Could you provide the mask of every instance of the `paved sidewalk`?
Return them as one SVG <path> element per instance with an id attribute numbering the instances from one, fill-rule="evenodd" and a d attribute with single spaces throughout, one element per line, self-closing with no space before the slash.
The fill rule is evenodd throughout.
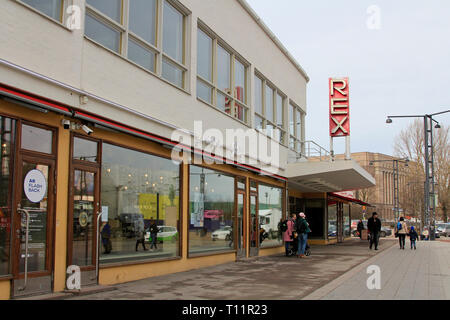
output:
<path id="1" fill-rule="evenodd" d="M 327 300 L 444 300 L 450 299 L 450 243 L 443 241 L 422 241 L 417 243 L 417 250 L 411 250 L 407 240 L 405 250 L 400 250 L 397 244 L 381 254 L 374 257 L 304 298 L 310 300 L 322 299 Z M 379 266 L 381 271 L 381 289 L 368 290 L 366 283 L 371 274 L 366 273 L 369 265 Z"/>
<path id="2" fill-rule="evenodd" d="M 299 300 L 307 295 L 369 259 L 389 248 L 395 243 L 391 240 L 385 239 L 381 240 L 379 251 L 369 250 L 367 242 L 356 239 L 352 240 L 342 244 L 326 246 L 312 246 L 312 256 L 302 259 L 280 255 L 253 259 L 185 272 L 150 278 L 114 286 L 117 290 L 69 298 L 80 300 L 185 300 L 265 300 Z"/>

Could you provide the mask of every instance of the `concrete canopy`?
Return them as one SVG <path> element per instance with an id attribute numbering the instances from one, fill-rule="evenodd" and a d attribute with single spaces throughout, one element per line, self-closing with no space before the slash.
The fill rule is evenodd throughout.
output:
<path id="1" fill-rule="evenodd" d="M 293 163 L 288 164 L 286 173 L 289 183 L 289 187 L 302 192 L 336 192 L 340 191 L 361 189 L 375 186 L 375 179 L 354 160 L 337 160 L 333 162 L 323 161 L 313 161 Z"/>

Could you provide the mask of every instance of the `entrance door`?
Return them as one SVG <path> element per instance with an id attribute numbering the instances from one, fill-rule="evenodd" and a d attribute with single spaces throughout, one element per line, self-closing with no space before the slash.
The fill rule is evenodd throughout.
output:
<path id="1" fill-rule="evenodd" d="M 259 252 L 259 231 L 258 210 L 257 195 L 250 195 L 250 212 L 249 216 L 250 238 L 250 256 L 258 256 Z"/>
<path id="2" fill-rule="evenodd" d="M 75 165 L 72 171 L 71 187 L 71 194 L 69 224 L 69 232 L 68 265 L 75 265 L 81 268 L 81 286 L 97 284 L 96 270 L 98 238 L 97 237 L 97 220 L 99 208 L 99 202 L 98 198 L 99 190 L 99 169 Z"/>
<path id="3" fill-rule="evenodd" d="M 53 160 L 22 155 L 20 157 L 16 179 L 16 194 L 21 196 L 17 199 L 16 213 L 14 225 L 15 231 L 13 261 L 13 274 L 14 278 L 12 292 L 13 296 L 51 293 L 52 289 L 53 271 L 53 244 L 54 196 L 54 180 L 55 164 Z"/>
<path id="4" fill-rule="evenodd" d="M 56 130 L 45 126 L 18 121 L 18 137 L 16 171 L 14 180 L 13 231 L 12 271 L 13 277 L 11 292 L 13 297 L 28 295 L 50 293 L 53 287 L 53 259 L 54 251 L 53 245 L 54 227 L 55 189 L 56 137 Z"/>
<path id="5" fill-rule="evenodd" d="M 238 258 L 242 258 L 246 256 L 246 250 L 244 240 L 244 223 L 245 193 L 238 193 L 237 196 L 237 230 L 237 256 Z"/>

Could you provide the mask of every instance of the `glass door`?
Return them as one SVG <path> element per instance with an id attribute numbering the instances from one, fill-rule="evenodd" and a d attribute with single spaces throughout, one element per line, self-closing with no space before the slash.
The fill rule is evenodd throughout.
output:
<path id="1" fill-rule="evenodd" d="M 15 244 L 14 275 L 13 296 L 47 293 L 52 291 L 52 255 L 53 213 L 53 207 L 54 163 L 51 161 L 39 161 L 24 156 L 21 162 L 19 178 L 19 180 L 15 183 L 23 189 L 15 194 L 21 194 L 16 212 L 17 212 L 15 224 L 16 232 Z"/>
<path id="2" fill-rule="evenodd" d="M 97 284 L 97 247 L 100 246 L 97 231 L 97 227 L 99 215 L 99 188 L 100 170 L 98 160 L 98 142 L 84 137 L 73 136 L 72 141 L 72 160 L 70 184 L 71 184 L 70 193 L 69 213 L 68 224 L 68 252 L 67 261 L 68 265 L 74 265 L 79 267 L 81 271 L 81 286 Z"/>
<path id="3" fill-rule="evenodd" d="M 242 258 L 246 256 L 246 250 L 244 240 L 244 223 L 245 193 L 238 193 L 237 196 L 237 228 L 236 226 L 237 234 L 237 256 Z"/>
<path id="4" fill-rule="evenodd" d="M 55 179 L 56 147 L 56 130 L 43 125 L 28 123 L 19 120 L 17 124 L 18 138 L 16 172 L 14 179 L 14 209 L 13 234 L 12 271 L 13 276 L 12 287 L 12 297 L 50 293 L 53 288 L 53 261 L 54 249 L 53 245 L 54 231 L 54 197 L 56 189 Z"/>
<path id="5" fill-rule="evenodd" d="M 257 215 L 258 210 L 257 195 L 250 195 L 250 212 L 249 216 L 250 238 L 250 256 L 258 256 L 259 252 L 259 245 L 260 239 L 259 234 L 259 230 L 258 213 Z"/>

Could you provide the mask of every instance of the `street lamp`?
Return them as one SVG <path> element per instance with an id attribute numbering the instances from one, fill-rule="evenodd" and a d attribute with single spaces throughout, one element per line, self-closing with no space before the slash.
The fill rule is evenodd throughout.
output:
<path id="1" fill-rule="evenodd" d="M 395 221 L 399 220 L 398 219 L 399 211 L 399 180 L 398 182 L 399 170 L 398 163 L 401 162 L 401 163 L 405 163 L 405 166 L 408 167 L 409 159 L 405 158 L 403 159 L 381 160 L 373 160 L 369 161 L 369 165 L 372 166 L 376 162 L 391 162 L 392 160 L 393 166 L 393 173 L 394 177 L 393 181 L 394 193 L 394 211 Z"/>
<path id="2" fill-rule="evenodd" d="M 438 113 L 422 115 L 396 116 L 388 116 L 386 122 L 388 124 L 392 123 L 392 118 L 424 118 L 424 135 L 425 141 L 424 146 L 425 152 L 424 152 L 426 184 L 425 191 L 425 215 L 428 228 L 430 235 L 430 240 L 435 240 L 435 212 L 436 208 L 435 199 L 434 167 L 433 138 L 433 132 L 432 127 L 434 122 L 436 123 L 435 128 L 438 129 L 441 127 L 439 123 L 431 117 L 450 112 L 450 110 L 446 110 Z M 433 200 L 430 205 L 431 195 Z"/>

